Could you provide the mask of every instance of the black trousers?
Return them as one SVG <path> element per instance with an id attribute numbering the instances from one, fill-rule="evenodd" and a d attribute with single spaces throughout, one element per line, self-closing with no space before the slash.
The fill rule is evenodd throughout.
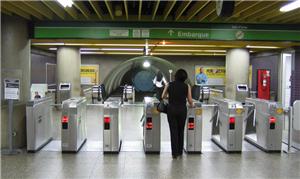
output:
<path id="1" fill-rule="evenodd" d="M 184 135 L 184 130 L 186 119 L 187 114 L 187 110 L 186 105 L 177 106 L 168 104 L 167 114 L 170 131 L 171 141 L 172 155 L 182 155 L 183 151 Z"/>

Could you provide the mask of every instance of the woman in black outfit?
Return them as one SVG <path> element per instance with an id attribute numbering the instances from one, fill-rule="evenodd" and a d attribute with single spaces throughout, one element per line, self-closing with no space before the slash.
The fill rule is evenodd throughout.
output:
<path id="1" fill-rule="evenodd" d="M 186 80 L 188 76 L 186 71 L 180 68 L 175 74 L 175 81 L 171 82 L 165 86 L 162 96 L 162 98 L 169 98 L 169 104 L 167 110 L 167 115 L 170 129 L 171 141 L 172 155 L 174 159 L 182 155 L 183 151 L 184 130 L 187 114 L 186 99 L 188 99 L 188 102 L 191 108 L 194 106 L 192 99 L 191 91 L 191 87 L 185 83 L 185 79 Z"/>

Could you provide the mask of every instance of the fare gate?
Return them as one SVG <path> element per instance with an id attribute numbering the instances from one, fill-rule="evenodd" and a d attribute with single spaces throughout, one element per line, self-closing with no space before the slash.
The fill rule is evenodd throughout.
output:
<path id="1" fill-rule="evenodd" d="M 232 100 L 223 98 L 215 98 L 211 98 L 211 102 L 216 105 L 214 110 L 214 114 L 211 120 L 212 124 L 212 141 L 218 145 L 222 149 L 227 152 L 242 152 L 242 143 L 243 139 L 242 138 L 243 120 L 244 110 L 243 105 L 239 102 Z"/>
<path id="2" fill-rule="evenodd" d="M 195 108 L 188 108 L 188 110 L 186 124 L 184 135 L 184 148 L 185 152 L 190 153 L 201 153 L 202 147 L 202 128 L 203 124 L 202 117 L 202 106 L 200 102 L 194 102 L 195 106 Z"/>
<path id="3" fill-rule="evenodd" d="M 161 134 L 161 119 L 160 114 L 157 110 L 157 106 L 159 102 L 156 98 L 150 97 L 145 97 L 144 100 L 144 105 L 143 126 L 143 142 L 144 152 L 147 153 L 160 153 L 161 139 L 160 140 Z"/>
<path id="4" fill-rule="evenodd" d="M 121 149 L 122 142 L 121 127 L 121 117 L 120 112 L 121 98 L 117 97 L 109 97 L 104 103 L 104 107 L 103 126 L 103 152 L 106 153 L 118 153 Z"/>
<path id="5" fill-rule="evenodd" d="M 61 136 L 61 142 L 62 152 L 78 152 L 82 146 L 83 146 L 87 139 L 86 120 L 86 98 L 84 97 L 74 97 L 76 98 L 71 98 L 62 102 L 62 116 L 61 121 L 62 125 Z"/>
<path id="6" fill-rule="evenodd" d="M 245 140 L 263 150 L 267 152 L 280 152 L 282 148 L 282 138 L 283 122 L 284 112 L 282 107 L 279 103 L 267 100 L 255 98 L 247 98 L 245 103 L 254 106 L 252 107 L 248 107 L 247 113 L 244 126 Z"/>

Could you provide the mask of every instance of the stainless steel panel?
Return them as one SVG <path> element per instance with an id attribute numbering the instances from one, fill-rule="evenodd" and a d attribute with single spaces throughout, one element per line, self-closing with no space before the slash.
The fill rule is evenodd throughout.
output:
<path id="1" fill-rule="evenodd" d="M 28 102 L 26 106 L 26 112 L 27 144 L 27 150 L 32 151 L 36 151 L 43 147 L 46 144 L 52 139 L 52 122 L 51 115 L 52 109 L 51 105 L 53 102 L 51 97 L 47 97 L 49 98 L 43 98 L 41 99 Z"/>

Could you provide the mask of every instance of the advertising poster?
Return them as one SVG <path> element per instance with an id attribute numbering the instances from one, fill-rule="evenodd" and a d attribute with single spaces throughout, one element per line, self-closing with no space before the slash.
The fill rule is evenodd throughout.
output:
<path id="1" fill-rule="evenodd" d="M 195 84 L 198 85 L 224 85 L 225 83 L 225 67 L 219 66 L 204 66 L 196 65 L 195 68 Z"/>
<path id="2" fill-rule="evenodd" d="M 80 71 L 81 83 L 83 85 L 96 85 L 98 84 L 99 72 L 99 66 L 97 65 L 81 65 Z"/>

